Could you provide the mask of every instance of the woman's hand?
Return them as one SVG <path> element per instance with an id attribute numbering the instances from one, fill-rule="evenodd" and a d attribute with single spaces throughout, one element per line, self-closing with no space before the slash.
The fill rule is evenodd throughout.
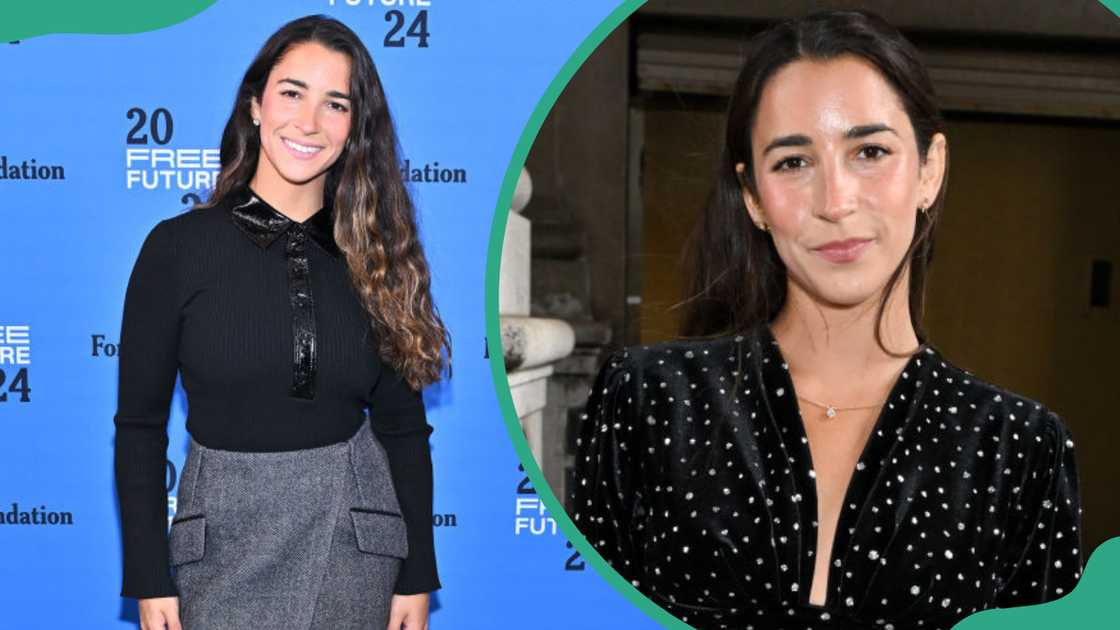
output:
<path id="1" fill-rule="evenodd" d="M 158 597 L 156 598 L 142 598 L 138 600 L 138 606 L 141 630 L 183 630 L 179 618 L 179 597 Z"/>
<path id="2" fill-rule="evenodd" d="M 388 630 L 415 630 L 428 630 L 428 618 L 430 594 L 425 593 L 410 595 L 403 595 L 393 594 L 391 602 Z"/>

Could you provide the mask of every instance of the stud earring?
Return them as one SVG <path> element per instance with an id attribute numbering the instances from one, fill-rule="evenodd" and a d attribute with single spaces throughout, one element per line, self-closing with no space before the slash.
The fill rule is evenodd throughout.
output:
<path id="1" fill-rule="evenodd" d="M 259 126 L 260 124 L 260 120 L 256 118 L 253 118 L 252 121 L 255 126 Z"/>

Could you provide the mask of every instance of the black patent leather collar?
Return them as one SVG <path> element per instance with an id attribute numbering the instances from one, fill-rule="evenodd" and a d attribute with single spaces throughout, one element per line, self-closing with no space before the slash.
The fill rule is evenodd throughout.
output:
<path id="1" fill-rule="evenodd" d="M 249 187 L 246 186 L 232 195 L 230 207 L 234 223 L 252 240 L 262 248 L 267 248 L 277 237 L 291 229 L 304 230 L 323 249 L 333 256 L 337 257 L 341 254 L 333 235 L 333 206 L 328 203 L 308 219 L 301 223 L 291 219 L 266 202 Z"/>
<path id="2" fill-rule="evenodd" d="M 308 400 L 315 398 L 318 360 L 318 348 L 314 298 L 310 272 L 310 263 L 306 241 L 313 240 L 330 255 L 338 258 L 339 250 L 333 238 L 333 221 L 331 204 L 327 203 L 303 223 L 294 221 L 263 200 L 250 187 L 246 186 L 231 195 L 230 211 L 233 222 L 254 242 L 264 250 L 281 235 L 285 234 L 284 254 L 286 263 L 289 307 L 292 315 L 292 380 L 289 392 L 292 397 Z"/>

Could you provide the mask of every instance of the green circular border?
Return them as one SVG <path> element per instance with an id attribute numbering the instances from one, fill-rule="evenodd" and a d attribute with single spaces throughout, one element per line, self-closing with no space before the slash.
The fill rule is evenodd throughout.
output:
<path id="1" fill-rule="evenodd" d="M 501 255 L 510 206 L 519 176 L 529 151 L 546 118 L 566 85 L 590 55 L 607 36 L 647 0 L 625 0 L 604 19 L 578 46 L 546 89 L 533 111 L 519 139 L 503 179 L 492 222 L 486 268 L 485 295 L 485 315 L 488 353 L 497 397 L 511 441 L 533 486 L 560 529 L 573 546 L 596 572 L 631 603 L 667 628 L 687 630 L 692 628 L 666 612 L 613 570 L 578 530 L 549 486 L 527 443 L 513 403 L 504 362 L 498 311 Z"/>
<path id="2" fill-rule="evenodd" d="M 485 284 L 485 315 L 488 353 L 498 401 L 510 439 L 533 486 L 562 532 L 581 555 L 607 583 L 655 621 L 670 629 L 689 629 L 693 628 L 664 610 L 614 571 L 578 530 L 549 486 L 529 447 L 512 401 L 501 342 L 499 307 L 500 264 L 510 206 L 519 175 L 533 142 L 553 106 L 572 77 L 601 42 L 620 24 L 644 4 L 647 0 L 626 0 L 603 20 L 575 50 L 549 85 L 534 109 L 519 139 L 503 179 L 492 222 L 487 258 Z M 1073 590 L 1062 598 L 1039 605 L 981 611 L 965 618 L 955 626 L 978 630 L 999 628 L 1034 629 L 1053 628 L 1056 622 L 1088 622 L 1111 618 L 1114 614 L 1108 607 L 1110 599 L 1103 591 L 1120 580 L 1120 536 L 1103 542 L 1086 562 L 1085 571 Z M 1098 0 L 1102 4 L 1120 18 L 1120 0 Z M 1090 562 L 1093 569 L 1093 586 L 1086 585 Z"/>

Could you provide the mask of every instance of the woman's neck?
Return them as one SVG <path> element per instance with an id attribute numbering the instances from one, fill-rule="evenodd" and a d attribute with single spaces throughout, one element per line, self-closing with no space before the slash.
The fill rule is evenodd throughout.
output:
<path id="1" fill-rule="evenodd" d="M 788 286 L 786 302 L 771 325 L 771 330 L 789 367 L 799 393 L 811 399 L 816 395 L 837 406 L 869 404 L 868 399 L 884 395 L 919 343 L 910 318 L 908 274 L 904 272 L 897 283 L 885 308 L 881 324 L 878 317 L 878 295 L 857 306 L 839 307 L 820 303 L 792 282 Z M 894 353 L 906 353 L 904 357 L 891 356 L 879 344 L 876 338 L 876 326 L 880 327 L 883 345 Z"/>
<path id="2" fill-rule="evenodd" d="M 324 180 L 322 176 L 304 184 L 292 184 L 271 169 L 261 168 L 259 164 L 257 169 L 248 186 L 267 203 L 281 212 L 290 219 L 302 223 L 323 207 Z"/>

